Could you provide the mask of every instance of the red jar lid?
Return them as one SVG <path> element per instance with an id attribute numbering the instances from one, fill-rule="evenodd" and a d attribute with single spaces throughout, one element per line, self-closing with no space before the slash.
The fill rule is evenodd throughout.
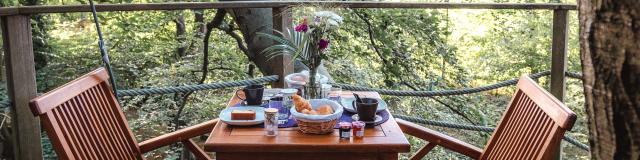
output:
<path id="1" fill-rule="evenodd" d="M 343 129 L 347 129 L 351 128 L 351 123 L 347 122 L 340 122 L 339 125 L 339 127 Z"/>
<path id="2" fill-rule="evenodd" d="M 353 122 L 352 123 L 352 127 L 355 128 L 364 128 L 365 124 L 363 121 L 355 121 Z"/>

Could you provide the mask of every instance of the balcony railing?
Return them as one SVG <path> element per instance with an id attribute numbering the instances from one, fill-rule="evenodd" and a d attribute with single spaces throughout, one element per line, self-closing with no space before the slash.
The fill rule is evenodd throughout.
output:
<path id="1" fill-rule="evenodd" d="M 577 9 L 576 5 L 568 4 L 494 3 L 429 3 L 407 2 L 355 2 L 333 1 L 306 1 L 302 2 L 292 1 L 236 1 L 232 2 L 175 3 L 133 4 L 100 4 L 96 6 L 97 12 L 143 11 L 202 9 L 266 8 L 272 8 L 274 29 L 281 30 L 290 25 L 290 14 L 286 8 L 304 5 L 314 5 L 318 4 L 351 8 L 428 9 L 502 9 L 525 10 L 553 10 L 552 39 L 551 51 L 552 56 L 550 92 L 560 100 L 564 99 L 567 56 L 568 11 Z M 28 101 L 36 96 L 36 86 L 34 57 L 32 39 L 30 15 L 35 14 L 83 12 L 90 12 L 91 8 L 87 5 L 67 5 L 63 6 L 28 6 L 0 8 L 0 13 L 5 54 L 8 91 L 12 109 L 15 113 L 12 118 L 15 135 L 14 139 L 16 159 L 42 159 L 41 155 L 32 153 L 41 152 L 40 135 L 40 125 L 29 109 Z M 280 79 L 273 85 L 281 88 L 284 84 L 281 77 L 292 72 L 292 64 L 289 57 L 281 57 L 276 59 L 277 63 L 274 67 Z"/>

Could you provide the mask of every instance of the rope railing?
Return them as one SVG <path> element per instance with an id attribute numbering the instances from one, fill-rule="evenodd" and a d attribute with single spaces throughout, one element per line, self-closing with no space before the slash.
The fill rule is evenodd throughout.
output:
<path id="1" fill-rule="evenodd" d="M 254 84 L 261 84 L 263 83 L 277 81 L 278 79 L 277 75 L 237 81 L 225 82 L 206 84 L 188 85 L 175 87 L 153 88 L 122 90 L 118 91 L 118 96 L 132 96 L 147 95 L 190 92 L 195 91 L 235 87 Z M 472 88 L 452 90 L 432 91 L 401 91 L 369 88 L 344 84 L 333 84 L 348 90 L 359 91 L 375 91 L 384 95 L 407 96 L 420 96 L 424 97 L 433 96 L 443 96 L 467 94 L 491 90 L 516 84 L 519 79 L 512 79 L 490 85 Z M 486 132 L 493 132 L 495 128 L 484 126 L 478 126 L 452 123 L 448 122 L 428 120 L 419 118 L 402 115 L 393 115 L 395 117 L 412 122 L 428 125 L 457 129 Z M 564 135 L 563 140 L 585 151 L 589 151 L 589 147 L 575 139 Z M 545 71 L 529 75 L 533 79 L 537 79 L 541 77 L 550 75 L 550 71 Z M 581 79 L 582 75 L 578 73 L 566 72 L 565 76 L 572 78 Z M 10 100 L 0 101 L 0 106 L 7 107 L 11 105 Z"/>
<path id="2" fill-rule="evenodd" d="M 572 78 L 578 79 L 582 80 L 583 76 L 581 73 L 571 72 L 565 72 L 565 76 Z"/>
<path id="3" fill-rule="evenodd" d="M 152 88 L 121 90 L 117 92 L 120 97 L 127 96 L 152 95 L 157 94 L 182 93 L 195 91 L 216 89 L 232 87 L 236 87 L 254 84 L 261 84 L 278 80 L 278 75 L 272 75 L 263 77 L 238 81 L 224 82 L 205 84 L 187 85 L 174 87 Z M 371 88 L 346 84 L 333 83 L 333 84 L 347 90 L 358 91 L 375 91 L 384 95 L 407 96 L 418 96 L 422 97 L 439 96 L 444 96 L 468 94 L 486 91 L 504 87 L 517 84 L 518 78 L 504 81 L 489 85 L 473 88 L 469 88 L 452 90 L 430 91 L 403 91 Z M 485 126 L 481 126 L 458 124 L 448 122 L 428 120 L 401 115 L 394 115 L 395 117 L 416 123 L 458 129 L 487 132 L 493 132 L 494 128 Z M 570 137 L 564 136 L 564 140 L 581 149 L 588 151 L 589 147 Z M 533 79 L 537 79 L 541 77 L 550 75 L 550 70 L 529 75 Z M 582 75 L 579 73 L 566 72 L 565 76 L 578 79 L 582 79 Z M 12 104 L 9 100 L 0 101 L 0 107 L 7 107 Z"/>
<path id="4" fill-rule="evenodd" d="M 458 129 L 486 132 L 492 132 L 496 129 L 492 127 L 482 126 L 469 125 L 452 123 L 448 122 L 438 121 L 429 120 L 413 117 L 403 115 L 399 115 L 395 114 L 393 116 L 404 120 L 412 122 L 417 123 L 434 126 L 445 127 L 447 128 Z M 589 151 L 589 146 L 586 145 L 573 138 L 569 137 L 565 135 L 562 139 L 577 147 L 586 151 Z"/>
<path id="5" fill-rule="evenodd" d="M 338 86 L 345 90 L 358 91 L 373 91 L 377 92 L 382 95 L 405 96 L 429 97 L 440 96 L 444 96 L 459 95 L 475 93 L 492 90 L 508 86 L 515 85 L 519 79 L 515 78 L 513 79 L 499 82 L 494 84 L 472 88 L 457 89 L 451 90 L 425 91 L 408 91 L 394 90 L 382 89 L 366 87 L 358 86 L 347 84 L 333 83 L 332 85 Z M 551 71 L 544 71 L 529 75 L 533 79 L 537 79 L 546 76 L 550 75 Z M 567 77 L 581 79 L 582 75 L 578 73 L 565 72 Z"/>
<path id="6" fill-rule="evenodd" d="M 152 88 L 135 89 L 123 90 L 119 90 L 118 93 L 119 97 L 128 96 L 150 95 L 159 94 L 180 93 L 191 92 L 195 91 L 216 89 L 232 87 L 236 87 L 255 84 L 261 84 L 269 82 L 273 82 L 278 80 L 278 75 L 267 76 L 258 78 L 236 81 L 205 84 L 187 85 L 174 87 Z"/>
<path id="7" fill-rule="evenodd" d="M 4 101 L 0 101 L 0 108 L 6 108 L 10 106 L 11 105 L 11 101 L 9 100 L 2 100 Z"/>

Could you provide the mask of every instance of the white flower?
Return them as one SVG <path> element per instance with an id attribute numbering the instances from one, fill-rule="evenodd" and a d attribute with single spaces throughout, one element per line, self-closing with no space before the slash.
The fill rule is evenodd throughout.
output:
<path id="1" fill-rule="evenodd" d="M 322 20 L 325 20 L 328 25 L 332 26 L 336 26 L 336 27 L 342 23 L 343 19 L 342 17 L 333 12 L 329 11 L 319 11 L 314 13 L 314 16 Z"/>

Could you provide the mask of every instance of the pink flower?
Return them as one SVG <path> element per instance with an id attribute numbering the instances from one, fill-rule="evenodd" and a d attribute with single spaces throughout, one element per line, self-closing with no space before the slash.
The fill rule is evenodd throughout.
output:
<path id="1" fill-rule="evenodd" d="M 307 18 L 304 18 L 303 21 L 303 23 L 296 26 L 294 30 L 298 32 L 307 32 L 309 28 L 308 25 Z"/>
<path id="2" fill-rule="evenodd" d="M 329 45 L 329 40 L 321 39 L 320 40 L 318 44 L 318 48 L 322 51 L 326 49 Z"/>

